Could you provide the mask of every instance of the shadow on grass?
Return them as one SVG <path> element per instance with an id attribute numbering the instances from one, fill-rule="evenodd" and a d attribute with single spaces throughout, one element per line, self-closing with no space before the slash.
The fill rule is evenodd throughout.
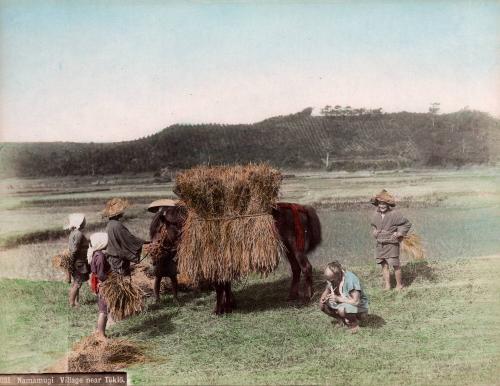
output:
<path id="1" fill-rule="evenodd" d="M 291 276 L 285 276 L 273 281 L 268 281 L 256 282 L 242 287 L 234 291 L 236 305 L 235 312 L 246 313 L 257 311 L 272 310 L 288 308 L 300 308 L 316 304 L 324 288 L 324 280 L 322 277 L 322 272 L 314 270 L 313 275 L 313 295 L 310 301 L 305 301 L 302 296 L 304 289 L 303 277 L 300 283 L 300 291 L 301 297 L 296 300 L 288 300 L 289 291 L 292 281 Z"/>
<path id="2" fill-rule="evenodd" d="M 360 324 L 361 327 L 376 329 L 380 328 L 386 324 L 386 321 L 381 317 L 375 314 L 368 314 L 365 318 Z"/>
<path id="3" fill-rule="evenodd" d="M 127 335 L 132 334 L 140 334 L 144 338 L 152 338 L 173 333 L 175 327 L 171 320 L 177 315 L 177 311 L 169 312 L 164 312 L 158 311 L 158 313 L 151 314 L 137 317 L 128 321 L 129 326 L 120 328 L 119 333 Z"/>
<path id="4" fill-rule="evenodd" d="M 433 282 L 437 280 L 437 278 L 433 268 L 429 264 L 426 260 L 415 262 L 411 262 L 401 267 L 403 278 L 403 285 L 407 286 L 411 285 L 417 278 L 421 278 Z"/>

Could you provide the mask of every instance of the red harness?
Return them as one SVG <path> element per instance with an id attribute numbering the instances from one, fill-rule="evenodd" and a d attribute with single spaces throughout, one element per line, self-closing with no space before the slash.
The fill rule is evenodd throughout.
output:
<path id="1" fill-rule="evenodd" d="M 305 233 L 304 228 L 302 222 L 300 218 L 300 213 L 308 214 L 306 210 L 302 205 L 293 203 L 287 203 L 281 202 L 277 204 L 278 208 L 283 209 L 291 209 L 294 221 L 295 235 L 296 243 L 296 247 L 299 252 L 304 252 L 305 246 Z"/>

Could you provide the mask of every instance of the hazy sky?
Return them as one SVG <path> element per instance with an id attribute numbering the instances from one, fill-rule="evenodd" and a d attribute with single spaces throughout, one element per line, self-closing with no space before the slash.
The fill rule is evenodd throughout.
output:
<path id="1" fill-rule="evenodd" d="M 225 122 L 230 123 L 254 122 L 276 115 L 293 113 L 310 106 L 318 109 L 327 104 L 370 108 L 381 107 L 386 111 L 427 111 L 430 102 L 440 102 L 444 113 L 468 106 L 500 116 L 500 2 L 464 1 L 283 1 L 279 2 L 155 1 L 91 1 L 1 0 L 0 8 L 0 141 L 112 141 L 132 139 L 153 133 L 173 123 Z"/>

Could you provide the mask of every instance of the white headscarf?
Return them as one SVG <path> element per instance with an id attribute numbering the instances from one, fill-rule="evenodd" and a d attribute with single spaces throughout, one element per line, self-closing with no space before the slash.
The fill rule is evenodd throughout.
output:
<path id="1" fill-rule="evenodd" d="M 90 237 L 90 244 L 87 252 L 87 256 L 89 264 L 91 263 L 92 257 L 94 252 L 97 251 L 102 250 L 106 248 L 108 243 L 108 236 L 106 232 L 100 232 L 96 233 L 93 233 Z"/>
<path id="2" fill-rule="evenodd" d="M 85 220 L 85 215 L 82 213 L 73 213 L 68 216 L 68 224 L 63 228 L 68 230 L 71 229 L 76 228 L 74 229 L 79 229 L 82 224 Z"/>

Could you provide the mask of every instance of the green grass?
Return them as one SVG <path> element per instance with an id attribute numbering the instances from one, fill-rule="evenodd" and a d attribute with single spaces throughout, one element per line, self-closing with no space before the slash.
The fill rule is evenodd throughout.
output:
<path id="1" fill-rule="evenodd" d="M 282 270 L 266 279 L 252 278 L 236 286 L 238 309 L 231 315 L 216 318 L 210 314 L 214 299 L 213 294 L 203 293 L 197 297 L 190 293 L 182 294 L 183 306 L 173 306 L 167 294 L 159 308 L 149 304 L 145 313 L 119 323 L 109 330 L 112 337 L 122 337 L 145 343 L 150 362 L 128 369 L 134 384 L 398 384 L 495 384 L 500 377 L 500 305 L 499 292 L 500 257 L 491 257 L 452 261 L 409 264 L 404 267 L 405 279 L 409 287 L 401 293 L 380 291 L 380 273 L 373 263 L 352 267 L 360 276 L 370 297 L 370 318 L 359 334 L 351 335 L 331 327 L 328 317 L 322 314 L 315 303 L 305 306 L 285 302 L 290 278 Z M 76 312 L 66 308 L 66 284 L 59 283 L 0 280 L 0 290 L 2 357 L 0 371 L 40 371 L 59 356 L 63 356 L 69 344 L 92 331 L 97 314 L 91 295 L 85 289 L 83 306 Z M 318 294 L 324 284 L 316 274 L 315 287 Z"/>

